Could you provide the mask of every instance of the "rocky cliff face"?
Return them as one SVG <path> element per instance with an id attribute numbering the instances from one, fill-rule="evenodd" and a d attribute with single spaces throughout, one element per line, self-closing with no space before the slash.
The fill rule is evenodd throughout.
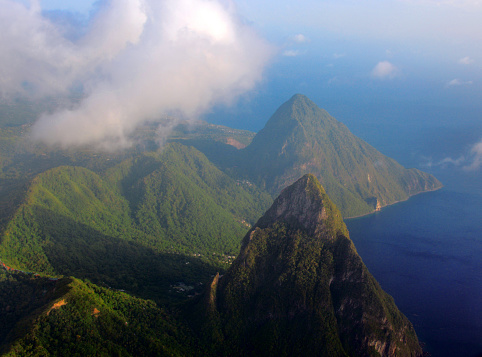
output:
<path id="1" fill-rule="evenodd" d="M 422 354 L 414 329 L 408 320 L 396 307 L 392 298 L 383 291 L 358 256 L 339 211 L 330 200 L 314 175 L 306 175 L 282 192 L 272 206 L 245 237 L 240 254 L 224 277 L 215 279 L 205 300 L 209 310 L 211 335 L 216 336 L 217 353 L 233 355 L 301 355 L 337 356 L 418 356 Z"/>

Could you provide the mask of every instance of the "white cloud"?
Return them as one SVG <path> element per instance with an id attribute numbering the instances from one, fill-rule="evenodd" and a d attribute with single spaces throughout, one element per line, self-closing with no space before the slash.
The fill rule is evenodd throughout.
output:
<path id="1" fill-rule="evenodd" d="M 459 79 L 454 79 L 446 83 L 446 87 L 455 86 L 463 85 L 462 84 L 463 82 Z"/>
<path id="2" fill-rule="evenodd" d="M 380 61 L 374 68 L 371 73 L 372 77 L 376 78 L 377 79 L 392 79 L 400 75 L 400 70 L 394 65 L 391 62 L 387 61 Z"/>
<path id="3" fill-rule="evenodd" d="M 300 51 L 296 50 L 286 50 L 283 52 L 283 56 L 290 57 L 295 57 L 299 55 L 300 55 Z"/>
<path id="4" fill-rule="evenodd" d="M 467 56 L 463 58 L 462 58 L 457 62 L 460 64 L 465 65 L 469 65 L 475 62 L 473 59 Z"/>
<path id="5" fill-rule="evenodd" d="M 310 42 L 310 38 L 309 40 L 305 35 L 301 34 L 297 34 L 287 38 L 287 40 L 284 44 L 283 46 L 285 49 L 281 54 L 286 57 L 296 57 L 307 52 L 304 50 L 302 51 L 295 48 L 298 48 Z"/>
<path id="6" fill-rule="evenodd" d="M 430 167 L 439 167 L 446 168 L 449 166 L 456 166 L 458 167 L 464 164 L 467 160 L 465 156 L 461 156 L 455 159 L 451 157 L 447 157 L 441 160 L 434 162 L 432 158 L 427 157 L 423 157 L 424 162 L 421 166 Z"/>
<path id="7" fill-rule="evenodd" d="M 422 165 L 429 167 L 439 167 L 446 168 L 449 166 L 462 167 L 463 170 L 468 171 L 476 171 L 482 168 L 482 140 L 472 146 L 468 153 L 459 157 L 455 159 L 451 157 L 447 157 L 437 162 L 433 162 L 431 158 L 423 158 L 426 162 Z"/>
<path id="8" fill-rule="evenodd" d="M 128 135 L 139 125 L 149 120 L 161 121 L 168 114 L 175 114 L 184 118 L 196 118 L 216 103 L 229 103 L 239 95 L 251 89 L 261 80 L 263 70 L 272 53 L 272 48 L 246 25 L 239 21 L 233 7 L 226 6 L 216 0 L 113 0 L 103 3 L 86 28 L 84 36 L 73 42 L 63 36 L 63 29 L 42 15 L 38 4 L 29 8 L 13 0 L 0 0 L 0 96 L 30 95 L 39 96 L 64 94 L 79 83 L 83 83 L 85 98 L 78 106 L 42 115 L 33 128 L 33 137 L 51 144 L 66 145 L 98 145 L 110 148 L 129 145 Z"/>
<path id="9" fill-rule="evenodd" d="M 463 167 L 466 171 L 475 171 L 481 168 L 482 166 L 482 141 L 481 141 L 477 143 L 472 147 L 470 152 L 471 156 L 469 164 Z"/>
<path id="10" fill-rule="evenodd" d="M 446 83 L 445 88 L 457 86 L 469 85 L 473 84 L 473 81 L 463 81 L 457 78 Z"/>
<path id="11" fill-rule="evenodd" d="M 334 59 L 337 59 L 342 58 L 346 56 L 346 54 L 342 53 L 334 53 L 333 56 Z"/>
<path id="12" fill-rule="evenodd" d="M 437 166 L 441 166 L 445 165 L 450 164 L 457 166 L 458 166 L 465 162 L 466 160 L 467 159 L 463 156 L 458 157 L 460 158 L 454 159 L 450 157 L 445 158 L 437 163 Z"/>
<path id="13" fill-rule="evenodd" d="M 302 34 L 298 34 L 296 35 L 295 35 L 290 38 L 293 42 L 298 43 L 306 43 L 311 41 L 304 35 Z"/>

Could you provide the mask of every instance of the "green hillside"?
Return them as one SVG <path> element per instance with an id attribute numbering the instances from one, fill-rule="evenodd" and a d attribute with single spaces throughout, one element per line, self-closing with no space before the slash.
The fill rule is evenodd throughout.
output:
<path id="1" fill-rule="evenodd" d="M 368 213 L 417 193 L 440 188 L 440 183 L 432 176 L 415 169 L 406 169 L 368 145 L 304 96 L 296 95 L 281 107 L 258 134 L 204 123 L 194 126 L 184 123 L 176 127 L 164 148 L 157 149 L 156 128 L 148 123 L 133 134 L 137 146 L 119 153 L 98 152 L 93 148 L 60 150 L 28 142 L 29 123 L 37 109 L 21 106 L 19 113 L 0 111 L 0 261 L 9 271 L 0 268 L 0 352 L 10 356 L 87 355 L 308 355 L 315 351 L 320 355 L 352 355 L 417 356 L 421 352 L 412 326 L 366 269 L 350 240 L 342 218 Z M 269 211 L 273 198 L 285 188 Z"/>
<path id="2" fill-rule="evenodd" d="M 134 157 L 147 151 L 156 151 L 159 147 L 156 125 L 149 124 L 139 127 L 133 135 L 132 141 L 139 144 L 134 147 L 116 152 L 107 152 L 99 151 L 95 147 L 67 148 L 52 147 L 39 143 L 33 143 L 29 138 L 29 133 L 31 126 L 39 112 L 45 110 L 56 102 L 38 103 L 18 101 L 8 104 L 0 103 L 0 231 L 6 221 L 14 212 L 24 197 L 26 184 L 37 175 L 50 169 L 61 166 L 78 166 L 86 168 L 100 174 L 124 160 Z M 211 124 L 201 121 L 197 121 L 192 123 L 184 122 L 176 126 L 167 141 L 179 141 L 188 146 L 195 146 L 200 145 L 201 150 L 206 145 L 218 144 L 217 152 L 221 150 L 230 149 L 228 155 L 235 154 L 237 150 L 234 146 L 242 147 L 250 143 L 256 133 Z"/>
<path id="3" fill-rule="evenodd" d="M 4 356 L 124 356 L 180 356 L 187 355 L 193 350 L 191 337 L 187 329 L 177 322 L 175 317 L 151 301 L 139 299 L 122 292 L 104 288 L 72 278 L 65 278 L 54 280 L 20 273 L 0 271 L 0 317 L 2 324 L 0 331 L 0 353 Z"/>
<path id="4" fill-rule="evenodd" d="M 55 275 L 71 275 L 149 296 L 165 295 L 171 284 L 181 281 L 192 284 L 206 281 L 217 269 L 226 267 L 239 248 L 241 237 L 270 202 L 271 198 L 252 187 L 236 182 L 217 169 L 197 150 L 178 144 L 171 144 L 160 152 L 143 154 L 123 162 L 108 170 L 101 176 L 85 168 L 66 166 L 54 168 L 39 175 L 32 181 L 25 200 L 8 223 L 1 239 L 0 256 L 3 262 L 18 269 Z"/>
<path id="5" fill-rule="evenodd" d="M 385 156 L 364 141 L 354 136 L 346 126 L 336 120 L 306 97 L 302 95 L 295 95 L 278 109 L 265 126 L 254 138 L 252 142 L 243 152 L 243 172 L 261 187 L 265 188 L 275 196 L 285 187 L 291 184 L 304 174 L 313 173 L 320 181 L 341 211 L 344 217 L 350 217 L 370 213 L 376 209 L 408 198 L 412 195 L 441 187 L 440 182 L 432 176 L 415 169 L 406 169 L 393 160 Z"/>

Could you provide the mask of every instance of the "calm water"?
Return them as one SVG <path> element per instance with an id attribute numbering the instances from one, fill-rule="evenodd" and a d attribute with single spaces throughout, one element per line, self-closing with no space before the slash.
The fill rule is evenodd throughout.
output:
<path id="1" fill-rule="evenodd" d="M 347 221 L 350 235 L 366 265 L 385 290 L 394 297 L 396 304 L 413 323 L 420 340 L 426 344 L 425 349 L 435 357 L 477 356 L 482 354 L 482 193 L 469 192 L 456 188 L 455 181 L 446 176 L 449 185 L 441 190 L 416 196 L 407 201 L 388 207 L 373 215 Z"/>
<path id="2" fill-rule="evenodd" d="M 463 118 L 470 118 L 469 113 L 440 111 L 431 115 L 422 112 L 418 117 L 413 115 L 409 124 L 403 115 L 398 121 L 392 118 L 391 124 L 384 127 L 382 136 L 375 129 L 377 120 L 385 120 L 387 113 L 367 123 L 352 121 L 349 125 L 355 133 L 370 143 L 383 153 L 395 159 L 406 167 L 415 167 L 432 173 L 446 186 L 441 190 L 416 196 L 407 201 L 388 207 L 373 215 L 347 221 L 350 235 L 366 265 L 385 290 L 394 297 L 396 304 L 414 325 L 420 340 L 426 344 L 425 349 L 435 357 L 461 357 L 482 356 L 482 168 L 472 172 L 464 171 L 461 166 L 452 165 L 428 167 L 423 164 L 428 156 L 436 162 L 448 157 L 455 159 L 463 156 L 470 159 L 469 149 L 482 138 L 482 122 L 479 115 L 464 123 Z"/>

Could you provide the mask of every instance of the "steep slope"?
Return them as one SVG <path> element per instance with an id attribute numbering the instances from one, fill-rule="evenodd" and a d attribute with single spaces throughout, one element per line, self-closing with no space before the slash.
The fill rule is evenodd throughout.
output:
<path id="1" fill-rule="evenodd" d="M 124 293 L 104 288 L 72 278 L 52 279 L 38 277 L 21 273 L 13 273 L 0 270 L 0 319 L 3 323 L 0 333 L 0 354 L 7 356 L 47 356 L 51 355 L 64 356 L 150 356 L 161 355 L 178 356 L 189 355 L 191 350 L 189 332 L 170 314 L 150 301 L 135 298 Z"/>
<path id="2" fill-rule="evenodd" d="M 320 181 L 341 211 L 345 218 L 369 213 L 376 209 L 407 198 L 412 195 L 441 187 L 440 182 L 432 176 L 415 169 L 406 169 L 393 160 L 381 154 L 371 146 L 355 136 L 341 123 L 336 120 L 306 97 L 298 94 L 282 105 L 269 120 L 266 125 L 254 138 L 252 142 L 243 152 L 243 168 L 250 178 L 260 186 L 265 188 L 274 195 L 306 173 L 313 173 Z"/>
<path id="3" fill-rule="evenodd" d="M 241 239 L 255 218 L 261 214 L 270 202 L 270 196 L 233 180 L 214 167 L 199 151 L 179 144 L 171 144 L 161 152 L 147 153 L 125 161 L 101 175 L 80 167 L 64 166 L 49 170 L 37 176 L 31 184 L 24 202 L 7 225 L 0 242 L 0 259 L 8 265 L 22 270 L 52 274 L 71 275 L 135 292 L 154 299 L 168 292 L 171 284 L 184 282 L 190 285 L 206 281 L 216 269 L 212 265 L 222 267 L 228 258 L 238 252 Z"/>
<path id="4" fill-rule="evenodd" d="M 414 329 L 408 320 L 396 307 L 391 297 L 384 292 L 365 266 L 356 251 L 338 210 L 313 175 L 306 175 L 284 190 L 267 212 L 244 238 L 240 254 L 226 274 L 216 278 L 205 296 L 204 335 L 213 342 L 214 353 L 228 355 L 257 355 L 380 356 L 418 356 L 422 354 Z"/>

